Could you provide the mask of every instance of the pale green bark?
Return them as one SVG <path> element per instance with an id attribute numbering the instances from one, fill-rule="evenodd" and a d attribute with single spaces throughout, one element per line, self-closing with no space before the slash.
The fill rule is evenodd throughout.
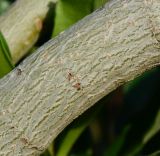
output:
<path id="1" fill-rule="evenodd" d="M 49 9 L 49 7 L 50 3 L 54 3 L 58 0 L 17 0 L 11 7 L 8 11 L 1 16 L 0 17 L 0 29 L 4 35 L 6 39 L 10 49 L 14 64 L 18 62 L 28 51 L 34 44 L 37 40 L 41 30 L 43 26 L 43 21 Z"/>
<path id="2" fill-rule="evenodd" d="M 47 43 L 34 54 L 26 59 L 12 72 L 4 78 L 0 80 L 0 155 L 11 156 L 24 156 L 37 155 L 47 148 L 49 144 L 63 129 L 77 117 L 103 97 L 108 94 L 122 84 L 136 77 L 145 71 L 159 64 L 160 60 L 160 0 L 151 1 L 141 0 L 113 0 L 104 7 L 96 11 L 79 22 L 71 28 Z"/>

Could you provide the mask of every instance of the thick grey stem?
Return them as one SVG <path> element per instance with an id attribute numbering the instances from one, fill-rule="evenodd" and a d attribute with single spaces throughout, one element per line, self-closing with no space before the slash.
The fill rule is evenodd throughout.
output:
<path id="1" fill-rule="evenodd" d="M 17 0 L 6 13 L 1 16 L 0 17 L 0 29 L 4 35 L 10 48 L 11 53 L 13 58 L 13 62 L 14 64 L 18 62 L 28 51 L 34 44 L 37 40 L 41 30 L 43 26 L 43 21 L 49 9 L 50 5 L 50 3 L 54 3 L 58 0 Z"/>
<path id="2" fill-rule="evenodd" d="M 120 85 L 136 77 L 148 69 L 152 68 L 160 63 L 160 0 L 151 1 L 141 0 L 113 0 L 104 7 L 96 11 L 79 22 L 71 28 L 47 43 L 42 47 L 33 55 L 29 57 L 7 76 L 0 80 L 0 155 L 11 156 L 25 156 L 36 155 L 45 150 L 51 141 L 70 123 L 77 117 L 103 97 L 108 94 Z"/>

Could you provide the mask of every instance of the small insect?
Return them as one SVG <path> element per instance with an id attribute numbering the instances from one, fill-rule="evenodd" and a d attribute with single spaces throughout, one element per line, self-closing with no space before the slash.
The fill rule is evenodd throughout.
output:
<path id="1" fill-rule="evenodd" d="M 12 129 L 13 129 L 16 127 L 14 126 L 9 127 Z"/>
<path id="2" fill-rule="evenodd" d="M 81 88 L 81 83 L 77 83 L 74 85 L 72 86 L 78 90 L 82 89 Z"/>
<path id="3" fill-rule="evenodd" d="M 68 75 L 68 79 L 69 81 L 74 77 L 72 73 L 69 72 Z"/>
<path id="4" fill-rule="evenodd" d="M 22 74 L 22 70 L 19 68 L 17 68 L 17 75 L 21 75 Z"/>

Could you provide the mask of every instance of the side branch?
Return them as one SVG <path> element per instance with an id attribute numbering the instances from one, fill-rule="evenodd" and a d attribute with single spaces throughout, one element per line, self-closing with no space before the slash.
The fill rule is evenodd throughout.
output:
<path id="1" fill-rule="evenodd" d="M 19 155 L 26 156 L 35 155 L 41 153 L 62 130 L 77 117 L 103 97 L 108 94 L 120 85 L 136 77 L 145 71 L 159 64 L 160 62 L 160 20 L 160 0 L 149 1 L 129 0 L 131 1 L 117 0 L 113 0 L 102 8 L 96 11 L 82 20 L 65 32 L 47 43 L 34 54 L 21 63 L 17 68 L 4 78 L 0 80 L 0 155 L 15 156 Z"/>
<path id="2" fill-rule="evenodd" d="M 8 11 L 1 16 L 0 17 L 0 29 L 4 35 L 10 48 L 13 59 L 14 64 L 18 62 L 28 51 L 35 43 L 37 41 L 38 37 L 43 25 L 43 21 L 50 7 L 50 3 L 54 3 L 58 0 L 17 0 L 11 7 Z"/>

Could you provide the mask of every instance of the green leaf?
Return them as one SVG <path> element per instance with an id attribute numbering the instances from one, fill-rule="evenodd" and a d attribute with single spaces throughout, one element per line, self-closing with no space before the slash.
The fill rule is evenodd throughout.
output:
<path id="1" fill-rule="evenodd" d="M 105 4 L 108 0 L 94 0 L 94 9 L 96 9 L 100 7 Z"/>
<path id="2" fill-rule="evenodd" d="M 1 32 L 0 33 L 0 78 L 2 77 L 9 72 L 14 68 L 14 65 L 12 64 L 12 60 L 10 52 L 7 44 Z"/>
<path id="3" fill-rule="evenodd" d="M 160 150 L 158 151 L 157 151 L 153 153 L 148 155 L 149 156 L 159 156 L 160 154 Z"/>
<path id="4" fill-rule="evenodd" d="M 130 81 L 126 84 L 124 85 L 123 90 L 125 94 L 129 93 L 131 91 L 135 88 L 143 81 L 152 74 L 155 74 L 153 73 L 157 72 L 157 68 L 155 68 L 153 69 L 148 71 L 144 73 L 135 79 L 131 81 Z"/>
<path id="5" fill-rule="evenodd" d="M 145 135 L 144 139 L 143 140 L 143 144 L 147 143 L 154 135 L 160 131 L 160 109 L 157 114 L 154 122 L 152 126 Z"/>
<path id="6" fill-rule="evenodd" d="M 125 142 L 126 136 L 130 128 L 130 126 L 126 126 L 120 135 L 113 144 L 109 147 L 104 155 L 107 156 L 117 156 L 118 155 L 120 151 L 122 146 L 123 146 L 124 142 Z"/>
<path id="7" fill-rule="evenodd" d="M 0 0 L 0 14 L 1 14 L 9 7 L 10 3 L 9 1 L 5 0 Z"/>
<path id="8" fill-rule="evenodd" d="M 49 154 L 51 153 L 48 151 L 48 149 L 42 154 L 40 155 L 43 156 L 53 156 Z"/>
<path id="9" fill-rule="evenodd" d="M 143 139 L 136 144 L 133 144 L 133 148 L 126 153 L 125 155 L 130 156 L 135 156 L 139 154 L 140 152 L 145 146 L 152 138 L 153 137 L 160 131 L 160 110 L 159 110 L 155 118 L 154 122 L 153 122 L 151 127 L 144 133 Z"/>
<path id="10" fill-rule="evenodd" d="M 145 73 L 136 79 L 130 82 L 125 87 L 127 86 L 124 91 L 125 91 L 125 107 L 123 113 L 123 114 L 127 120 L 127 124 L 128 123 L 132 126 L 127 135 L 124 146 L 121 150 L 122 155 L 133 156 L 146 151 L 146 149 L 150 144 L 154 138 L 159 132 L 160 126 L 159 128 L 160 115 L 158 111 L 159 109 L 159 80 L 160 72 L 159 68 L 155 68 Z"/>
<path id="11" fill-rule="evenodd" d="M 41 156 L 55 156 L 54 151 L 54 142 L 52 142 L 49 146 L 47 150 L 45 152 L 40 155 Z"/>
<path id="12" fill-rule="evenodd" d="M 52 142 L 48 148 L 49 156 L 54 156 L 54 147 L 53 149 L 54 145 L 54 141 L 53 144 Z"/>
<path id="13" fill-rule="evenodd" d="M 93 8 L 93 0 L 59 0 L 56 9 L 55 25 L 54 27 L 53 36 L 55 36 L 59 34 L 59 33 L 63 31 L 76 22 L 81 19 L 85 16 L 91 13 Z"/>

